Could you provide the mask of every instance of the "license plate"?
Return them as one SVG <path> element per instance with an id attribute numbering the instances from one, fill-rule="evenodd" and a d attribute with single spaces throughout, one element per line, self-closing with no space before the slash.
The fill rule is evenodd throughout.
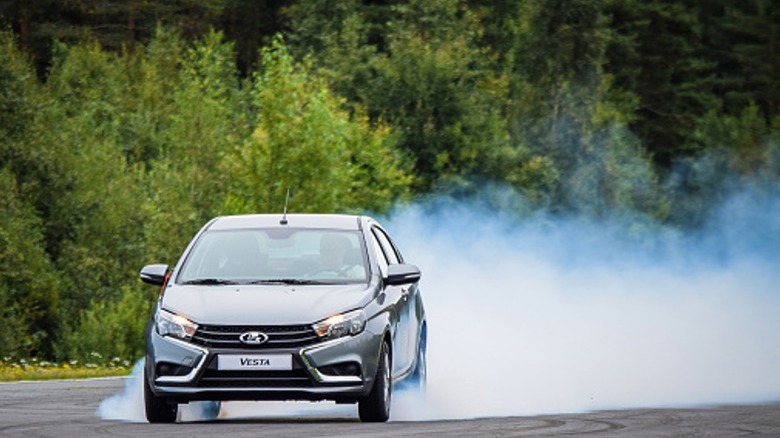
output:
<path id="1" fill-rule="evenodd" d="M 286 355 L 219 355 L 217 365 L 219 370 L 292 370 L 292 356 L 288 354 Z"/>

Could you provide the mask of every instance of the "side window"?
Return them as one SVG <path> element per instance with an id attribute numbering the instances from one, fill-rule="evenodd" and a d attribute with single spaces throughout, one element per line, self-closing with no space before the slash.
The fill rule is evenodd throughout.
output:
<path id="1" fill-rule="evenodd" d="M 386 256 L 389 264 L 396 264 L 401 263 L 402 258 L 399 255 L 395 247 L 392 243 L 388 236 L 382 230 L 378 228 L 374 228 L 373 230 L 376 237 L 379 241 L 381 245 L 382 249 Z"/>
<path id="2" fill-rule="evenodd" d="M 372 245 L 374 253 L 378 262 L 380 273 L 382 277 L 386 277 L 388 270 L 388 263 L 387 258 L 381 245 L 377 238 L 376 234 L 373 232 L 371 233 L 372 239 Z"/>

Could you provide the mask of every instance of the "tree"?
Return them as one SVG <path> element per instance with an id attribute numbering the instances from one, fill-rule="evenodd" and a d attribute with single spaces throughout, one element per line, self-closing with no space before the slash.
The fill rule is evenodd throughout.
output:
<path id="1" fill-rule="evenodd" d="M 398 128 L 400 136 L 399 146 L 415 160 L 416 190 L 426 192 L 440 182 L 459 175 L 478 174 L 491 149 L 498 147 L 507 140 L 501 104 L 506 88 L 505 80 L 479 68 L 478 52 L 460 37 L 434 46 L 417 34 L 398 35 L 390 45 L 391 54 L 377 59 L 372 63 L 377 76 L 363 92 L 370 113 L 389 122 Z"/>
<path id="2" fill-rule="evenodd" d="M 724 111 L 731 115 L 737 115 L 747 106 L 756 103 L 767 124 L 780 113 L 780 61 L 777 54 L 780 49 L 780 8 L 777 2 L 762 0 L 752 0 L 740 2 L 716 1 L 708 2 L 708 7 L 702 11 L 702 20 L 705 24 L 704 37 L 709 57 L 717 64 L 715 84 L 715 90 L 724 99 Z"/>
<path id="3" fill-rule="evenodd" d="M 163 141 L 158 157 L 150 163 L 145 177 L 147 196 L 143 207 L 148 226 L 144 228 L 147 254 L 150 259 L 173 262 L 194 232 L 208 220 L 222 213 L 221 208 L 227 186 L 227 178 L 220 167 L 221 161 L 234 145 L 242 143 L 250 132 L 250 116 L 245 92 L 241 87 L 232 44 L 225 42 L 221 33 L 212 31 L 196 42 L 186 51 L 182 46 L 182 41 L 172 37 L 158 42 L 162 45 L 156 50 L 181 52 L 180 62 L 168 78 L 160 78 L 170 89 L 170 99 L 165 108 L 169 115 L 163 119 L 160 135 Z M 151 66 L 165 64 L 165 58 L 154 55 L 150 59 Z"/>
<path id="4" fill-rule="evenodd" d="M 31 63 L 17 48 L 11 33 L 3 30 L 0 34 L 0 191 L 2 198 L 0 205 L 0 310 L 0 323 L 6 328 L 0 336 L 0 355 L 16 354 L 22 357 L 37 356 L 51 357 L 52 341 L 57 335 L 60 284 L 47 254 L 43 223 L 36 207 L 51 198 L 40 190 L 46 187 L 47 180 L 57 179 L 45 169 L 55 159 L 42 148 L 28 144 L 31 133 L 31 122 L 39 106 L 39 87 Z"/>
<path id="5" fill-rule="evenodd" d="M 721 105 L 719 97 L 713 93 L 713 71 L 715 64 L 706 56 L 702 39 L 702 27 L 695 2 L 680 2 L 667 0 L 652 2 L 622 0 L 608 2 L 608 11 L 612 18 L 612 27 L 617 34 L 607 53 L 608 61 L 604 70 L 615 77 L 615 85 L 639 98 L 636 117 L 630 124 L 631 130 L 636 133 L 657 164 L 668 168 L 677 157 L 690 156 L 699 152 L 704 146 L 696 143 L 690 136 L 699 122 L 700 116 Z"/>
<path id="6" fill-rule="evenodd" d="M 151 40 L 159 24 L 177 29 L 192 42 L 218 23 L 228 3 L 236 3 L 231 0 L 37 0 L 0 0 L 0 16 L 8 20 L 19 34 L 22 45 L 34 59 L 39 75 L 44 78 L 52 59 L 53 42 L 58 41 L 73 44 L 97 41 L 103 48 L 116 52 L 134 49 L 137 43 L 145 44 Z"/>
<path id="7" fill-rule="evenodd" d="M 341 21 L 329 22 L 327 31 L 310 37 L 322 50 L 313 54 L 323 75 L 331 80 L 335 89 L 348 98 L 355 107 L 365 107 L 372 120 L 383 120 L 395 127 L 399 147 L 414 163 L 415 180 L 414 190 L 424 192 L 464 174 L 478 174 L 488 167 L 491 148 L 500 147 L 507 139 L 502 112 L 507 83 L 501 75 L 491 72 L 492 56 L 477 45 L 478 23 L 457 1 L 439 0 L 434 2 L 413 1 L 384 8 L 389 21 L 384 27 L 388 31 L 379 37 L 371 35 L 377 29 L 369 12 L 377 13 L 380 6 L 373 10 L 343 11 Z M 305 36 L 319 18 L 313 17 L 292 22 L 308 24 L 302 32 Z"/>
<path id="8" fill-rule="evenodd" d="M 13 175 L 8 168 L 0 168 L 0 191 L 2 198 L 0 204 L 0 323 L 4 328 L 0 333 L 0 355 L 5 356 L 29 357 L 33 356 L 52 357 L 52 342 L 56 337 L 58 325 L 59 286 L 57 277 L 44 250 L 43 234 L 41 232 L 41 223 L 34 209 L 19 196 L 19 188 Z"/>
<path id="9" fill-rule="evenodd" d="M 530 179 L 523 167 L 518 168 L 519 180 L 527 186 L 533 180 L 545 196 L 537 196 L 544 206 L 556 211 L 592 217 L 607 215 L 617 210 L 636 210 L 657 215 L 664 215 L 663 206 L 656 193 L 658 182 L 651 164 L 641 146 L 629 129 L 637 103 L 633 95 L 615 86 L 615 77 L 605 71 L 607 49 L 614 38 L 602 2 L 595 0 L 579 0 L 575 2 L 545 1 L 522 3 L 518 10 L 518 23 L 514 28 L 514 55 L 510 56 L 512 105 L 509 122 L 514 143 L 528 145 L 532 159 L 528 162 L 545 164 L 530 168 Z"/>
<path id="10" fill-rule="evenodd" d="M 273 35 L 288 30 L 288 18 L 284 11 L 288 8 L 294 6 L 296 2 L 292 0 L 267 0 L 263 1 L 251 0 L 226 0 L 219 28 L 225 35 L 227 40 L 232 41 L 235 46 L 238 67 L 243 77 L 249 77 L 256 70 L 260 47 L 269 44 Z"/>
<path id="11" fill-rule="evenodd" d="M 47 83 L 40 90 L 43 100 L 31 121 L 25 137 L 25 148 L 36 153 L 42 167 L 37 180 L 30 183 L 34 190 L 29 199 L 34 200 L 42 225 L 47 252 L 60 276 L 61 315 L 64 321 L 74 321 L 78 312 L 86 307 L 91 300 L 117 298 L 117 286 L 135 274 L 134 261 L 139 260 L 142 249 L 139 239 L 142 221 L 137 207 L 140 203 L 140 189 L 136 172 L 127 163 L 124 152 L 119 145 L 120 120 L 128 83 L 123 63 L 94 45 L 77 47 L 58 46 L 58 54 Z"/>
<path id="12" fill-rule="evenodd" d="M 290 210 L 297 212 L 324 212 L 360 209 L 386 209 L 392 200 L 403 194 L 409 180 L 391 149 L 387 129 L 381 126 L 372 127 L 364 116 L 352 116 L 341 108 L 342 102 L 331 93 L 324 82 L 316 77 L 306 64 L 296 64 L 279 38 L 262 52 L 262 72 L 256 74 L 252 94 L 257 113 L 256 125 L 250 138 L 225 157 L 224 172 L 230 176 L 225 207 L 228 212 L 281 212 L 287 190 L 291 190 Z"/>
<path id="13" fill-rule="evenodd" d="M 116 364 L 116 359 L 131 362 L 144 356 L 144 329 L 154 304 L 139 288 L 144 286 L 128 287 L 121 287 L 119 298 L 115 300 L 95 300 L 79 313 L 78 322 L 66 330 L 58 347 L 60 359 L 78 360 L 83 363 Z"/>

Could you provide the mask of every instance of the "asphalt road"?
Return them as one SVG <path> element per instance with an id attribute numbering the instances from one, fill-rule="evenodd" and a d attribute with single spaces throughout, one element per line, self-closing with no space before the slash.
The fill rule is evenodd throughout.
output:
<path id="1" fill-rule="evenodd" d="M 149 436 L 184 437 L 216 436 L 220 438 L 269 436 L 278 437 L 360 437 L 437 436 L 456 437 L 543 436 L 584 435 L 617 437 L 672 436 L 718 436 L 729 437 L 751 434 L 765 434 L 780 437 L 780 404 L 720 407 L 696 409 L 648 409 L 609 411 L 584 414 L 419 422 L 393 422 L 385 424 L 362 424 L 352 417 L 282 415 L 271 417 L 220 420 L 209 422 L 189 422 L 167 425 L 155 425 L 102 420 L 95 414 L 100 402 L 122 389 L 124 378 L 95 380 L 32 382 L 0 384 L 0 437 L 126 437 Z"/>

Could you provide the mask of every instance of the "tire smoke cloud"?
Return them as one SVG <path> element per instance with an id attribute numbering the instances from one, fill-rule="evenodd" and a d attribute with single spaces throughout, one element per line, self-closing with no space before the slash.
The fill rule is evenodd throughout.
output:
<path id="1" fill-rule="evenodd" d="M 147 422 L 144 410 L 143 375 L 144 359 L 136 361 L 130 375 L 125 380 L 125 385 L 123 390 L 102 401 L 98 408 L 96 414 L 100 419 L 137 423 Z M 219 406 L 212 402 L 202 402 L 198 401 L 183 405 L 179 415 L 180 421 L 206 421 L 215 419 L 219 413 Z"/>
<path id="2" fill-rule="evenodd" d="M 97 410 L 97 416 L 105 420 L 116 420 L 128 422 L 146 422 L 144 411 L 143 386 L 142 378 L 144 361 L 139 359 L 133 367 L 130 376 L 125 379 L 125 385 L 122 391 L 102 401 Z"/>
<path id="3" fill-rule="evenodd" d="M 774 401 L 780 400 L 780 235 L 780 196 L 760 190 L 746 190 L 716 208 L 703 228 L 687 231 L 658 225 L 649 220 L 610 218 L 599 222 L 541 214 L 521 219 L 488 209 L 478 202 L 440 198 L 400 210 L 384 221 L 410 263 L 419 264 L 423 273 L 421 287 L 429 320 L 429 386 L 426 400 L 402 393 L 394 400 L 392 420 L 411 420 L 564 413 L 639 407 L 670 407 Z"/>

